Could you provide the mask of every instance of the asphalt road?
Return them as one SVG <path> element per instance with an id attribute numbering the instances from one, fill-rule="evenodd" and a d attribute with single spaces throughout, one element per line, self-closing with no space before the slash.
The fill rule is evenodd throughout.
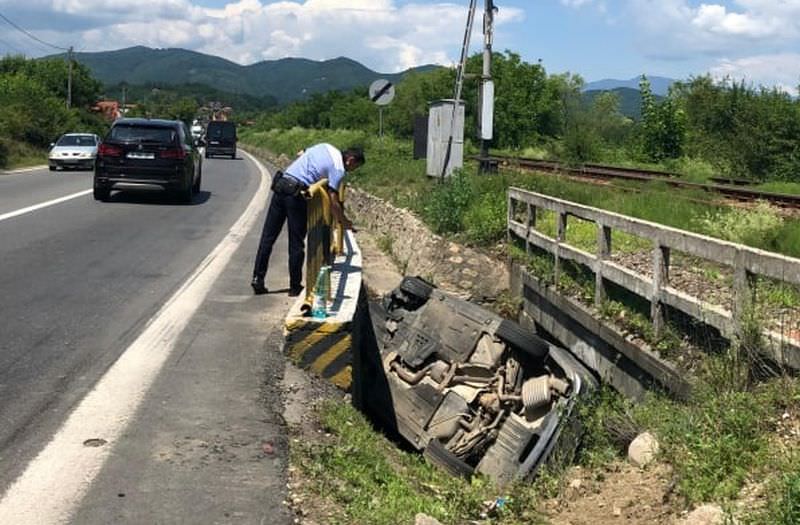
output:
<path id="1" fill-rule="evenodd" d="M 241 157 L 235 161 L 211 159 L 204 162 L 202 191 L 190 206 L 179 204 L 159 192 L 143 194 L 115 193 L 108 203 L 95 202 L 91 195 L 91 172 L 52 172 L 41 170 L 0 176 L 0 495 L 4 494 L 59 433 L 68 417 L 147 327 L 162 308 L 228 234 L 259 188 L 260 174 L 252 162 Z M 283 369 L 279 350 L 280 322 L 289 302 L 284 293 L 253 297 L 247 284 L 264 209 L 192 316 L 120 437 L 108 443 L 96 436 L 107 454 L 91 484 L 80 491 L 80 503 L 61 519 L 76 523 L 282 523 L 287 519 L 281 507 L 285 453 L 275 372 Z M 276 246 L 270 288 L 285 288 L 285 248 Z M 75 197 L 38 208 L 34 206 L 70 196 Z"/>

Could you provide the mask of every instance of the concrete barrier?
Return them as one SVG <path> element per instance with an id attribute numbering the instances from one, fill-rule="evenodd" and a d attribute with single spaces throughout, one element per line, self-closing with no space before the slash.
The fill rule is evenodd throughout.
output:
<path id="1" fill-rule="evenodd" d="M 300 367 L 315 373 L 343 389 L 349 390 L 352 383 L 353 367 L 352 356 L 353 334 L 362 288 L 362 256 L 355 237 L 352 232 L 348 231 L 343 235 L 342 252 L 333 259 L 331 275 L 331 294 L 328 315 L 324 320 L 311 317 L 306 305 L 306 298 L 301 296 L 291 308 L 285 320 L 285 340 L 284 349 L 289 358 Z M 307 276 L 307 283 L 313 282 L 313 277 Z"/>

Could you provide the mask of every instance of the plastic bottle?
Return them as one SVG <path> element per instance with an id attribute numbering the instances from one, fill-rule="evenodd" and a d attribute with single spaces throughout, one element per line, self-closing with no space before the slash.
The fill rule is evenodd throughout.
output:
<path id="1" fill-rule="evenodd" d="M 319 271 L 314 290 L 311 314 L 314 319 L 323 319 L 327 318 L 328 298 L 329 294 L 330 266 L 322 266 Z"/>

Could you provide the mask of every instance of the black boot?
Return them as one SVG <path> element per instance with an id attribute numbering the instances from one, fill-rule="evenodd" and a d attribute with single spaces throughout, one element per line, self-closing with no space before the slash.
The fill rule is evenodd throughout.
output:
<path id="1" fill-rule="evenodd" d="M 252 287 L 255 295 L 267 294 L 268 290 L 264 283 L 264 277 L 253 276 L 251 283 L 251 287 Z"/>

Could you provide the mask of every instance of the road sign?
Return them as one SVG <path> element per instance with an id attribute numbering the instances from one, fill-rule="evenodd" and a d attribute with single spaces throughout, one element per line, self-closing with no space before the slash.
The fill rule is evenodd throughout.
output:
<path id="1" fill-rule="evenodd" d="M 385 79 L 379 79 L 370 84 L 369 93 L 370 100 L 380 106 L 388 105 L 393 100 L 395 92 L 394 85 L 389 81 Z"/>

